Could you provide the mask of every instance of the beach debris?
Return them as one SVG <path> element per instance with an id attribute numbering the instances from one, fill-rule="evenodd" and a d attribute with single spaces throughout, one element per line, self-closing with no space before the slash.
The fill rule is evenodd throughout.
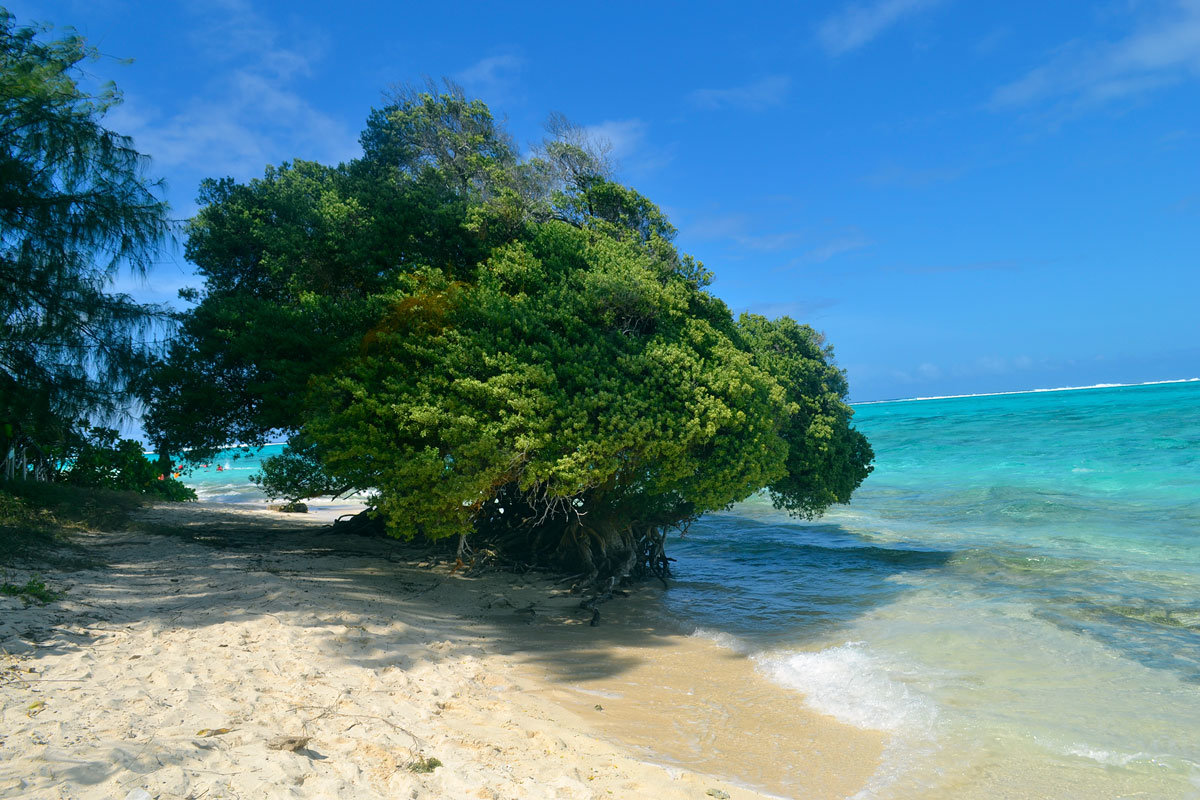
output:
<path id="1" fill-rule="evenodd" d="M 222 728 L 212 729 L 207 728 L 199 730 L 196 734 L 196 736 L 203 737 L 211 737 L 225 734 L 231 732 L 232 728 Z"/>
<path id="2" fill-rule="evenodd" d="M 722 790 L 713 788 L 706 791 L 706 795 L 710 796 L 718 800 L 729 800 L 730 795 Z"/>
<path id="3" fill-rule="evenodd" d="M 282 735 L 274 738 L 267 743 L 267 747 L 273 750 L 295 752 L 306 747 L 311 738 L 306 736 L 292 736 Z"/>
<path id="4" fill-rule="evenodd" d="M 420 756 L 407 765 L 407 769 L 412 772 L 424 774 L 431 773 L 437 768 L 443 766 L 443 763 L 435 757 L 430 757 Z"/>
<path id="5" fill-rule="evenodd" d="M 602 705 L 600 704 L 596 704 L 593 708 L 597 711 L 603 711 L 604 709 Z"/>
<path id="6" fill-rule="evenodd" d="M 128 793 L 123 800 L 153 800 L 153 797 L 145 789 L 139 788 L 135 788 Z"/>
<path id="7" fill-rule="evenodd" d="M 45 701 L 39 700 L 29 705 L 27 709 L 27 716 L 34 717 L 45 709 L 46 705 Z"/>

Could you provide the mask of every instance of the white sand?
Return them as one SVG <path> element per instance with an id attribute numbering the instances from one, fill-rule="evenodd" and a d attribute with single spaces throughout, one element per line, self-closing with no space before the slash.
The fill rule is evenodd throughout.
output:
<path id="1" fill-rule="evenodd" d="M 321 533 L 319 516 L 271 514 L 208 504 L 158 505 L 147 515 L 189 532 L 183 537 L 147 533 L 89 534 L 81 542 L 107 566 L 44 576 L 67 597 L 43 607 L 0 596 L 0 797 L 122 799 L 141 788 L 154 798 L 684 798 L 767 796 L 709 774 L 727 775 L 789 795 L 832 797 L 852 795 L 873 772 L 879 740 L 808 712 L 776 710 L 799 731 L 790 739 L 772 730 L 773 751 L 748 751 L 744 765 L 707 732 L 689 750 L 687 708 L 681 720 L 664 720 L 661 747 L 652 734 L 663 711 L 644 701 L 657 689 L 688 682 L 690 673 L 754 684 L 744 664 L 725 674 L 712 666 L 729 658 L 709 643 L 647 630 L 618 601 L 605 606 L 605 624 L 590 629 L 574 598 L 552 592 L 546 580 L 494 574 L 474 579 L 451 574 L 446 565 L 403 561 L 392 542 Z M 725 725 L 749 742 L 757 713 L 752 710 Z M 310 737 L 298 752 L 271 749 L 267 743 L 282 735 Z M 443 765 L 426 774 L 412 770 L 420 758 L 437 758 Z M 791 772 L 773 771 L 771 764 L 785 761 Z M 278 532 L 308 525 L 306 533 Z"/>

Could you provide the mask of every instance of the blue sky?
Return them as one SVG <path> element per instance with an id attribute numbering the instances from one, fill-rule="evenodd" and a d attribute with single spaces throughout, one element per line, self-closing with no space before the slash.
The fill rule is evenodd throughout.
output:
<path id="1" fill-rule="evenodd" d="M 611 140 L 623 179 L 663 207 L 680 230 L 678 243 L 717 273 L 713 288 L 734 310 L 793 316 L 827 333 L 857 401 L 1200 376 L 1200 271 L 1200 0 L 981 3 L 964 0 L 878 0 L 795 3 L 328 3 L 204 0 L 165 3 L 67 2 L 8 2 L 18 19 L 74 26 L 109 56 L 135 59 L 130 66 L 107 59 L 89 67 L 95 77 L 116 79 L 127 100 L 107 121 L 151 156 L 178 217 L 192 214 L 198 180 L 210 176 L 256 177 L 265 165 L 297 157 L 332 162 L 354 157 L 361 123 L 389 84 L 447 75 L 486 101 L 522 145 L 539 140 L 548 112 L 557 111 Z M 147 285 L 131 286 L 144 299 L 169 300 L 180 286 L 197 284 L 178 250 L 167 254 Z"/>

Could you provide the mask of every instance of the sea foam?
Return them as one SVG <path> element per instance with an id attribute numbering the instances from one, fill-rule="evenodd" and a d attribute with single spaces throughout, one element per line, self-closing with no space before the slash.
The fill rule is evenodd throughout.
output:
<path id="1" fill-rule="evenodd" d="M 691 635 L 691 637 L 705 639 L 712 642 L 722 648 L 741 654 L 746 655 L 751 652 L 750 646 L 744 641 L 729 633 L 703 628 L 696 628 Z"/>
<path id="2" fill-rule="evenodd" d="M 763 653 L 755 657 L 761 671 L 777 683 L 803 693 L 807 705 L 840 721 L 861 728 L 893 733 L 929 735 L 937 715 L 936 707 L 930 700 L 894 677 L 886 665 L 861 642 L 849 642 L 843 645 L 812 652 Z"/>

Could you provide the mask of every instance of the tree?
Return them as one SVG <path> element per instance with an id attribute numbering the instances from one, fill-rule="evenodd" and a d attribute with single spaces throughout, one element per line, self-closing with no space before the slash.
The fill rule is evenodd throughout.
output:
<path id="1" fill-rule="evenodd" d="M 557 135 L 534 158 L 519 161 L 481 103 L 450 93 L 409 93 L 369 117 L 362 159 L 336 168 L 288 164 L 247 185 L 209 184 L 206 204 L 191 228 L 188 249 L 208 279 L 203 299 L 183 325 L 184 334 L 162 372 L 168 405 L 154 408 L 152 428 L 202 458 L 233 435 L 263 441 L 272 429 L 292 433 L 290 450 L 267 464 L 259 481 L 270 494 L 296 499 L 332 491 L 372 491 L 375 516 L 393 536 L 437 538 L 479 536 L 516 558 L 581 572 L 592 586 L 646 572 L 665 572 L 664 534 L 767 487 L 778 506 L 808 517 L 848 498 L 870 470 L 871 448 L 850 422 L 845 379 L 818 333 L 789 319 L 735 318 L 708 290 L 709 271 L 673 246 L 674 229 L 652 201 L 608 178 L 602 150 L 580 140 L 578 130 L 556 120 Z"/>
<path id="2" fill-rule="evenodd" d="M 0 284 L 6 288 L 0 296 L 0 418 L 47 444 L 59 440 L 82 417 L 103 418 L 127 405 L 131 387 L 147 366 L 152 350 L 147 336 L 167 319 L 165 312 L 109 290 L 113 280 L 124 268 L 143 274 L 170 231 L 167 207 L 145 175 L 146 158 L 137 152 L 131 140 L 103 127 L 100 119 L 122 98 L 111 83 L 93 92 L 81 87 L 81 65 L 99 54 L 74 32 L 53 42 L 40 39 L 41 29 L 17 26 L 11 14 L 0 8 Z"/>
<path id="3" fill-rule="evenodd" d="M 63 459 L 69 464 L 63 472 L 62 478 L 67 484 L 123 491 L 132 491 L 174 501 L 196 500 L 196 493 L 177 479 L 175 475 L 160 473 L 157 467 L 144 456 L 141 443 L 135 440 L 120 438 L 116 430 L 96 427 L 78 436 L 68 447 Z"/>

